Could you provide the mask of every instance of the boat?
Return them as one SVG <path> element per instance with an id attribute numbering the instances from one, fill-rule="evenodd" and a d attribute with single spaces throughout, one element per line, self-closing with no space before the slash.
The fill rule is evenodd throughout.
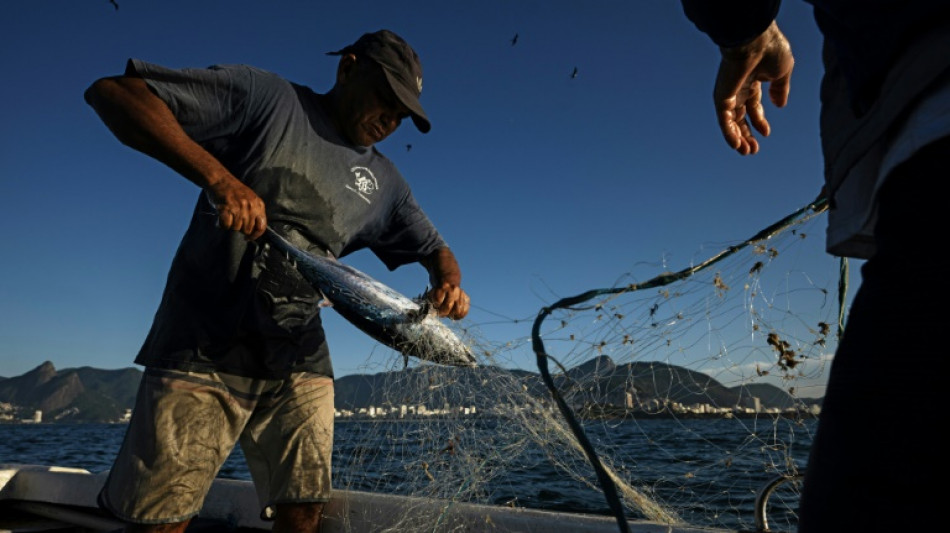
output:
<path id="1" fill-rule="evenodd" d="M 362 533 L 404 531 L 487 533 L 615 533 L 620 526 L 615 518 L 609 516 L 457 502 L 445 500 L 348 490 L 336 490 L 325 509 L 321 533 Z M 93 531 L 120 531 L 123 524 L 97 507 L 96 498 L 108 472 L 96 473 L 83 469 L 38 465 L 0 464 L 0 533 L 28 532 L 87 533 Z M 251 533 L 271 530 L 271 523 L 261 519 L 255 491 L 250 481 L 217 478 L 213 483 L 200 514 L 189 525 L 188 531 L 228 531 Z M 633 520 L 628 522 L 629 529 L 638 533 L 729 533 L 729 530 L 687 526 L 673 526 L 657 522 Z M 423 518 L 413 524 L 406 524 L 406 509 Z"/>

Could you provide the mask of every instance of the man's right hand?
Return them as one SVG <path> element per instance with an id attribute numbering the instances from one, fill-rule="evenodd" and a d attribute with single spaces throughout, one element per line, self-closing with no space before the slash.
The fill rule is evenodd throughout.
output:
<path id="1" fill-rule="evenodd" d="M 781 107 L 786 105 L 790 88 L 790 78 L 795 63 L 789 42 L 774 21 L 765 31 L 753 40 L 741 46 L 720 49 L 722 55 L 714 90 L 714 102 L 719 126 L 727 144 L 742 155 L 756 154 L 760 148 L 752 131 L 752 127 L 765 137 L 771 133 L 761 100 L 762 94 L 762 82 L 769 83 L 769 96 L 774 106 Z"/>
<path id="2" fill-rule="evenodd" d="M 262 199 L 251 189 L 235 178 L 231 178 L 207 187 L 208 196 L 216 210 L 218 218 L 218 226 L 224 229 L 238 231 L 244 234 L 248 240 L 255 240 L 263 235 L 267 224 L 265 205 Z"/>

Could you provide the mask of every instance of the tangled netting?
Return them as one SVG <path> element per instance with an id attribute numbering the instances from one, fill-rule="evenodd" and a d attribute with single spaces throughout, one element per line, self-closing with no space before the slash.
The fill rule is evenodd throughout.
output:
<path id="1" fill-rule="evenodd" d="M 480 366 L 474 369 L 447 367 L 406 360 L 393 352 L 390 367 L 344 378 L 353 397 L 338 397 L 334 463 L 335 488 L 437 498 L 447 502 L 474 503 L 612 515 L 622 521 L 649 520 L 665 524 L 755 530 L 756 495 L 772 483 L 765 509 L 772 530 L 794 530 L 799 486 L 795 480 L 776 486 L 775 479 L 796 480 L 804 469 L 820 406 L 821 382 L 840 335 L 847 284 L 847 263 L 823 254 L 825 203 L 819 199 L 745 240 L 725 246 L 681 270 L 671 272 L 646 263 L 623 275 L 614 286 L 564 298 L 540 310 L 528 336 L 528 320 L 524 322 L 525 334 L 517 339 L 489 340 L 490 323 L 453 325 L 478 354 Z M 401 531 L 441 531 L 439 508 L 414 509 L 408 504 L 400 521 Z M 524 366 L 525 361 L 537 361 L 537 369 Z"/>

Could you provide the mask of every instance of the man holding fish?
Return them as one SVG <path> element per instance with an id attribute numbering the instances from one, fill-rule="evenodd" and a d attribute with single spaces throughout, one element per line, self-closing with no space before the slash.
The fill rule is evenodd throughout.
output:
<path id="1" fill-rule="evenodd" d="M 126 531 L 183 531 L 200 509 L 212 481 L 236 442 L 240 442 L 266 518 L 274 518 L 274 531 L 318 531 L 323 507 L 330 497 L 333 432 L 333 371 L 319 313 L 326 292 L 298 271 L 285 253 L 290 249 L 314 257 L 340 257 L 368 247 L 391 269 L 416 261 L 427 269 L 431 288 L 425 296 L 434 315 L 458 320 L 468 315 L 469 297 L 460 286 L 461 273 L 453 253 L 419 205 L 395 165 L 374 148 L 409 117 L 423 134 L 431 127 L 421 104 L 422 70 L 417 54 L 400 36 L 381 29 L 332 54 L 340 57 L 334 86 L 324 94 L 247 65 L 218 65 L 203 69 L 173 69 L 130 58 L 124 75 L 99 79 L 86 90 L 86 100 L 121 142 L 164 163 L 202 189 L 192 219 L 172 263 L 159 310 L 135 362 L 146 367 L 129 430 L 99 498 L 100 505 L 127 523 Z M 281 250 L 268 245 L 264 230 L 280 235 Z"/>

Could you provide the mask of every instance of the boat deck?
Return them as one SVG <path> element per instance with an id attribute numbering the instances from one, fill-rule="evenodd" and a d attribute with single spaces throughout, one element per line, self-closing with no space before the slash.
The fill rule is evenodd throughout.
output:
<path id="1" fill-rule="evenodd" d="M 616 533 L 621 528 L 613 517 L 454 502 L 443 500 L 356 491 L 336 491 L 325 509 L 321 533 L 370 533 L 376 531 L 407 531 L 423 528 L 426 532 L 556 533 Z M 0 532 L 52 532 L 71 533 L 121 530 L 122 524 L 98 508 L 95 499 L 105 479 L 105 473 L 94 474 L 82 469 L 29 465 L 0 464 Z M 217 479 L 210 490 L 201 513 L 188 528 L 188 532 L 228 531 L 238 533 L 269 531 L 272 523 L 259 519 L 259 507 L 253 486 L 249 481 Z M 629 521 L 630 530 L 639 533 L 729 533 L 729 530 L 664 524 L 646 521 Z M 405 523 L 408 508 L 420 518 L 412 526 Z"/>

